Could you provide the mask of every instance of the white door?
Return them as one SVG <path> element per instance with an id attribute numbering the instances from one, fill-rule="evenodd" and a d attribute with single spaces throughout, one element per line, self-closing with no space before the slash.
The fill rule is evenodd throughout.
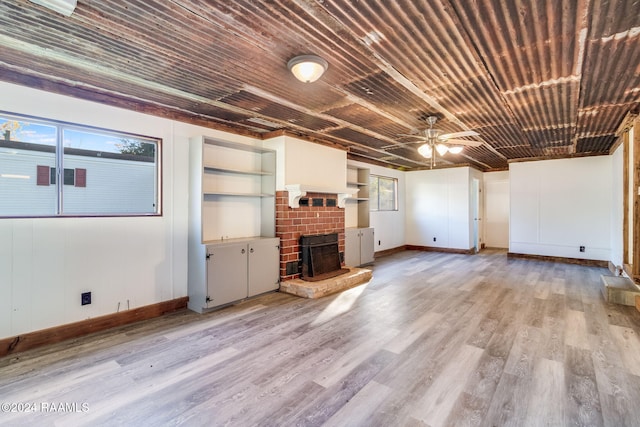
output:
<path id="1" fill-rule="evenodd" d="M 485 197 L 484 232 L 484 239 L 486 247 L 497 248 L 509 248 L 509 184 L 508 180 L 497 180 L 495 181 L 485 181 L 484 193 Z"/>
<path id="2" fill-rule="evenodd" d="M 479 228 L 480 226 L 479 221 L 481 220 L 480 215 L 480 189 L 479 180 L 475 177 L 472 182 L 472 204 L 473 226 L 473 244 L 476 253 L 480 250 L 479 234 Z"/>

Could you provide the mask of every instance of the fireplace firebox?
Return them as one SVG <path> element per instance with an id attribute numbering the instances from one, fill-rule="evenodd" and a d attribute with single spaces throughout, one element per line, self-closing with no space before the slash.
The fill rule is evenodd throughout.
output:
<path id="1" fill-rule="evenodd" d="M 302 264 L 301 279 L 309 281 L 318 281 L 333 277 L 349 272 L 349 269 L 341 268 L 341 259 L 339 251 L 338 236 L 337 232 L 328 234 L 312 235 L 304 235 L 300 237 L 301 260 Z"/>

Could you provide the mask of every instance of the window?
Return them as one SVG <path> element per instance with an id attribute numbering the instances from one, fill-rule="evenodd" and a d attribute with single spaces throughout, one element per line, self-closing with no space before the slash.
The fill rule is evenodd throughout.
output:
<path id="1" fill-rule="evenodd" d="M 369 196 L 370 202 L 370 209 L 373 211 L 391 211 L 398 210 L 397 201 L 397 179 L 393 178 L 374 175 L 370 175 L 370 192 Z"/>
<path id="2" fill-rule="evenodd" d="M 83 216 L 159 215 L 160 140 L 151 138 L 9 114 L 0 112 L 0 217 Z"/>

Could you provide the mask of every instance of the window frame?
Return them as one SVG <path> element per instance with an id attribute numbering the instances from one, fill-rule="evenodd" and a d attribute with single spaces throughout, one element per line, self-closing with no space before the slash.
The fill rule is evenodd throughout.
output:
<path id="1" fill-rule="evenodd" d="M 374 174 L 370 174 L 369 181 L 369 186 L 372 187 L 372 181 L 376 178 L 377 186 L 377 197 L 374 201 L 370 196 L 370 211 L 375 212 L 393 212 L 399 210 L 398 205 L 398 178 Z M 393 193 L 393 209 L 380 209 L 380 180 L 382 179 L 392 181 L 394 190 Z M 371 197 L 372 192 L 370 188 L 369 193 Z"/>
<path id="2" fill-rule="evenodd" d="M 55 164 L 51 169 L 55 169 L 55 181 L 50 184 L 56 186 L 56 212 L 52 214 L 35 215 L 31 214 L 19 215 L 0 215 L 0 219 L 59 218 L 85 218 L 132 217 L 163 217 L 163 138 L 155 137 L 105 128 L 52 119 L 0 110 L 0 116 L 12 120 L 29 122 L 35 124 L 56 127 Z M 154 212 L 118 213 L 65 213 L 63 209 L 64 177 L 64 143 L 63 138 L 65 130 L 74 130 L 89 133 L 93 133 L 131 139 L 142 140 L 149 143 L 154 143 L 156 148 L 155 160 L 154 187 L 156 208 Z M 77 179 L 74 174 L 74 181 Z"/>

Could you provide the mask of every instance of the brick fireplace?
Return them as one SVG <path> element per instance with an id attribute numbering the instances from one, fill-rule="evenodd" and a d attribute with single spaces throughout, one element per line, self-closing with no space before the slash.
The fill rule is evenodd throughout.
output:
<path id="1" fill-rule="evenodd" d="M 283 281 L 299 278 L 300 248 L 299 243 L 301 235 L 308 235 L 338 233 L 338 245 L 340 253 L 344 253 L 345 234 L 345 209 L 337 207 L 337 194 L 308 192 L 300 202 L 300 207 L 292 209 L 289 205 L 288 191 L 276 191 L 276 237 L 280 237 L 280 276 Z"/>

